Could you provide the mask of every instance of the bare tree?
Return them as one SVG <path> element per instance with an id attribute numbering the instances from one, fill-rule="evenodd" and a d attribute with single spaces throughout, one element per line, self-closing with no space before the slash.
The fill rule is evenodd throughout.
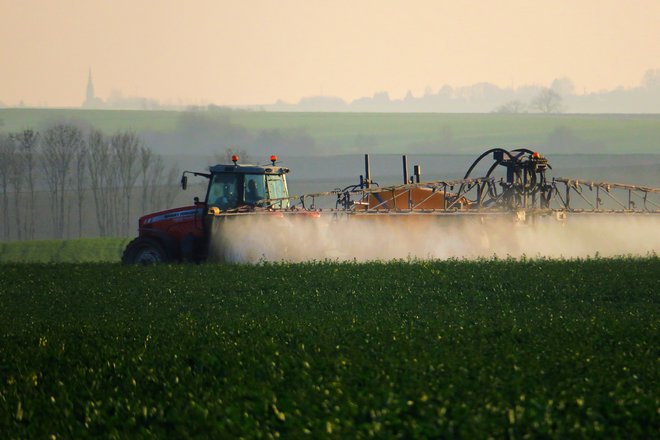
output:
<path id="1" fill-rule="evenodd" d="M 495 113 L 510 114 L 515 114 L 524 113 L 526 110 L 525 104 L 518 100 L 513 100 L 506 103 L 495 109 Z"/>
<path id="2" fill-rule="evenodd" d="M 563 110 L 562 97 L 555 91 L 549 88 L 545 88 L 539 92 L 539 94 L 530 102 L 530 107 L 542 113 L 561 113 Z"/>
<path id="3" fill-rule="evenodd" d="M 88 138 L 88 168 L 98 227 L 100 235 L 104 237 L 117 234 L 118 208 L 118 178 L 116 162 L 116 156 L 111 152 L 109 143 L 100 131 L 92 130 Z"/>
<path id="4" fill-rule="evenodd" d="M 109 159 L 109 155 L 108 146 L 103 137 L 103 133 L 98 130 L 92 130 L 88 137 L 88 147 L 89 151 L 88 160 L 88 165 L 90 180 L 90 186 L 94 200 L 95 212 L 100 235 L 103 237 L 107 236 L 105 228 L 105 218 L 107 207 L 104 198 L 104 193 L 105 175 Z"/>
<path id="5" fill-rule="evenodd" d="M 26 129 L 12 135 L 19 150 L 24 164 L 24 172 L 29 194 L 28 198 L 22 202 L 25 207 L 24 237 L 27 239 L 33 239 L 35 234 L 35 178 L 34 174 L 36 163 L 36 158 L 38 146 L 39 134 L 31 129 Z"/>
<path id="6" fill-rule="evenodd" d="M 144 146 L 140 148 L 140 162 L 141 180 L 142 188 L 141 195 L 140 210 L 142 213 L 146 212 L 147 206 L 147 199 L 149 188 L 149 173 L 153 165 L 153 154 L 150 148 Z"/>
<path id="7" fill-rule="evenodd" d="M 163 197 L 161 185 L 163 184 L 163 174 L 165 171 L 165 167 L 163 159 L 161 156 L 156 156 L 150 169 L 148 181 L 149 183 L 149 198 L 147 211 L 152 212 L 164 206 L 161 200 Z"/>
<path id="8" fill-rule="evenodd" d="M 78 222 L 78 237 L 82 238 L 83 220 L 83 210 L 84 196 L 86 188 L 85 186 L 86 174 L 86 167 L 88 151 L 87 146 L 83 140 L 80 148 L 75 153 L 75 183 L 77 204 Z"/>
<path id="9" fill-rule="evenodd" d="M 570 78 L 566 77 L 557 78 L 552 81 L 550 88 L 561 96 L 567 96 L 575 94 L 575 84 Z"/>
<path id="10" fill-rule="evenodd" d="M 236 147 L 231 146 L 226 148 L 223 154 L 216 154 L 215 158 L 217 162 L 225 163 L 229 164 L 233 155 L 238 155 L 240 163 L 251 163 L 252 159 L 248 152 L 242 148 Z"/>
<path id="11" fill-rule="evenodd" d="M 57 124 L 49 128 L 44 132 L 42 149 L 44 173 L 51 193 L 51 205 L 53 214 L 54 236 L 63 239 L 65 231 L 65 194 L 72 161 L 84 143 L 82 131 L 78 127 L 68 124 Z"/>
<path id="12" fill-rule="evenodd" d="M 21 213 L 22 209 L 21 200 L 21 194 L 25 180 L 25 160 L 22 151 L 16 148 L 16 143 L 12 135 L 9 140 L 13 143 L 9 165 L 9 182 L 12 188 L 14 204 L 13 210 L 16 228 L 15 235 L 18 240 L 22 240 L 24 235 L 24 226 L 21 220 Z"/>
<path id="13" fill-rule="evenodd" d="M 643 77 L 642 82 L 642 87 L 649 89 L 660 89 L 660 69 L 651 69 L 646 71 Z"/>
<path id="14" fill-rule="evenodd" d="M 9 199 L 8 195 L 12 164 L 14 157 L 14 153 L 15 147 L 12 139 L 10 136 L 0 133 L 0 184 L 2 187 L 2 212 L 3 234 L 3 240 L 5 241 L 9 240 L 10 236 L 9 203 Z"/>
<path id="15" fill-rule="evenodd" d="M 124 200 L 121 230 L 122 235 L 127 235 L 130 222 L 131 195 L 139 175 L 139 168 L 138 159 L 140 143 L 139 139 L 135 132 L 119 132 L 113 135 L 110 140 L 111 149 L 116 156 L 117 161 L 119 182 Z"/>
<path id="16" fill-rule="evenodd" d="M 172 205 L 177 194 L 179 187 L 178 182 L 178 178 L 180 171 L 176 166 L 172 166 L 169 171 L 167 177 L 164 187 L 164 198 L 163 202 L 164 204 L 163 208 L 167 208 Z"/>

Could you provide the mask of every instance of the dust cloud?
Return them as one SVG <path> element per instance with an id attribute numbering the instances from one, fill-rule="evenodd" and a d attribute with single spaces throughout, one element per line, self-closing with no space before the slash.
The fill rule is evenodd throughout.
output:
<path id="1" fill-rule="evenodd" d="M 361 216 L 324 214 L 318 219 L 293 214 L 280 217 L 265 215 L 249 215 L 221 220 L 214 226 L 212 245 L 212 259 L 231 262 L 248 263 L 279 261 L 299 262 L 304 261 L 384 261 L 396 259 L 432 259 L 496 257 L 565 258 L 604 257 L 626 255 L 643 256 L 660 252 L 660 215 L 591 214 L 571 215 L 565 220 L 557 220 L 553 215 L 517 223 L 510 214 L 495 217 L 467 216 L 431 216 L 419 215 Z"/>

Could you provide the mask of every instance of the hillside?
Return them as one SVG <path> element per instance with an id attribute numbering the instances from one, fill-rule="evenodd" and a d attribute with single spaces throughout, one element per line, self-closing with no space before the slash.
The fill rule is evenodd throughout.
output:
<path id="1" fill-rule="evenodd" d="M 237 146 L 254 155 L 270 154 L 273 150 L 282 155 L 328 155 L 362 153 L 473 154 L 492 146 L 535 146 L 549 154 L 603 154 L 660 153 L 660 115 L 588 115 L 566 114 L 557 115 L 523 114 L 510 115 L 494 114 L 350 113 L 295 113 L 223 110 L 186 112 L 58 109 L 0 109 L 0 130 L 9 132 L 27 128 L 39 129 L 58 121 L 77 121 L 111 133 L 117 130 L 135 130 L 141 135 L 145 143 L 159 153 L 172 154 L 185 150 L 188 155 L 218 154 L 231 146 Z"/>

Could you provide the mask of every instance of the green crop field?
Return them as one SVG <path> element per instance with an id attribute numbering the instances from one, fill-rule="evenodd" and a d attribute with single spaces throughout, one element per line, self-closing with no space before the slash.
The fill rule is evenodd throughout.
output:
<path id="1" fill-rule="evenodd" d="M 0 242 L 0 263 L 78 263 L 101 262 L 119 262 L 124 248 L 130 240 L 129 238 L 87 238 L 85 239 L 20 241 L 6 242 Z"/>
<path id="2" fill-rule="evenodd" d="M 660 149 L 660 115 L 594 115 L 562 114 L 558 115 L 524 114 L 507 115 L 497 114 L 381 113 L 295 113 L 252 111 L 208 111 L 195 113 L 198 117 L 211 122 L 203 127 L 213 126 L 213 120 L 224 127 L 230 126 L 244 129 L 256 136 L 260 133 L 276 130 L 282 133 L 304 133 L 311 137 L 324 154 L 360 153 L 367 150 L 373 153 L 471 153 L 480 152 L 491 146 L 537 146 L 551 152 L 596 154 L 605 153 L 658 153 Z M 144 132 L 173 133 L 178 129 L 182 115 L 192 113 L 173 111 L 50 109 L 0 109 L 0 130 L 13 131 L 28 128 L 40 129 L 55 121 L 83 121 L 108 133 L 128 129 Z M 158 145 L 152 145 L 157 152 L 162 152 Z M 222 132 L 217 142 L 222 145 Z"/>
<path id="3" fill-rule="evenodd" d="M 192 265 L 137 267 L 108 264 L 4 264 L 0 266 L 0 429 L 3 438 L 161 437 L 250 438 L 365 438 L 489 438 L 654 438 L 660 429 L 658 375 L 660 259 L 652 257 L 635 259 L 438 261 L 355 264 L 324 263 L 245 265 Z"/>

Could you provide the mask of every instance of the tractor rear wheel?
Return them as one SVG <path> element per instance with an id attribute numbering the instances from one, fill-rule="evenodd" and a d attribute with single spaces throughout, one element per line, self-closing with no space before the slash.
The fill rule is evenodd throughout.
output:
<path id="1" fill-rule="evenodd" d="M 123 253 L 122 258 L 122 262 L 126 264 L 144 264 L 142 265 L 164 263 L 170 261 L 165 250 L 161 244 L 155 239 L 147 237 L 138 237 L 129 243 Z"/>

